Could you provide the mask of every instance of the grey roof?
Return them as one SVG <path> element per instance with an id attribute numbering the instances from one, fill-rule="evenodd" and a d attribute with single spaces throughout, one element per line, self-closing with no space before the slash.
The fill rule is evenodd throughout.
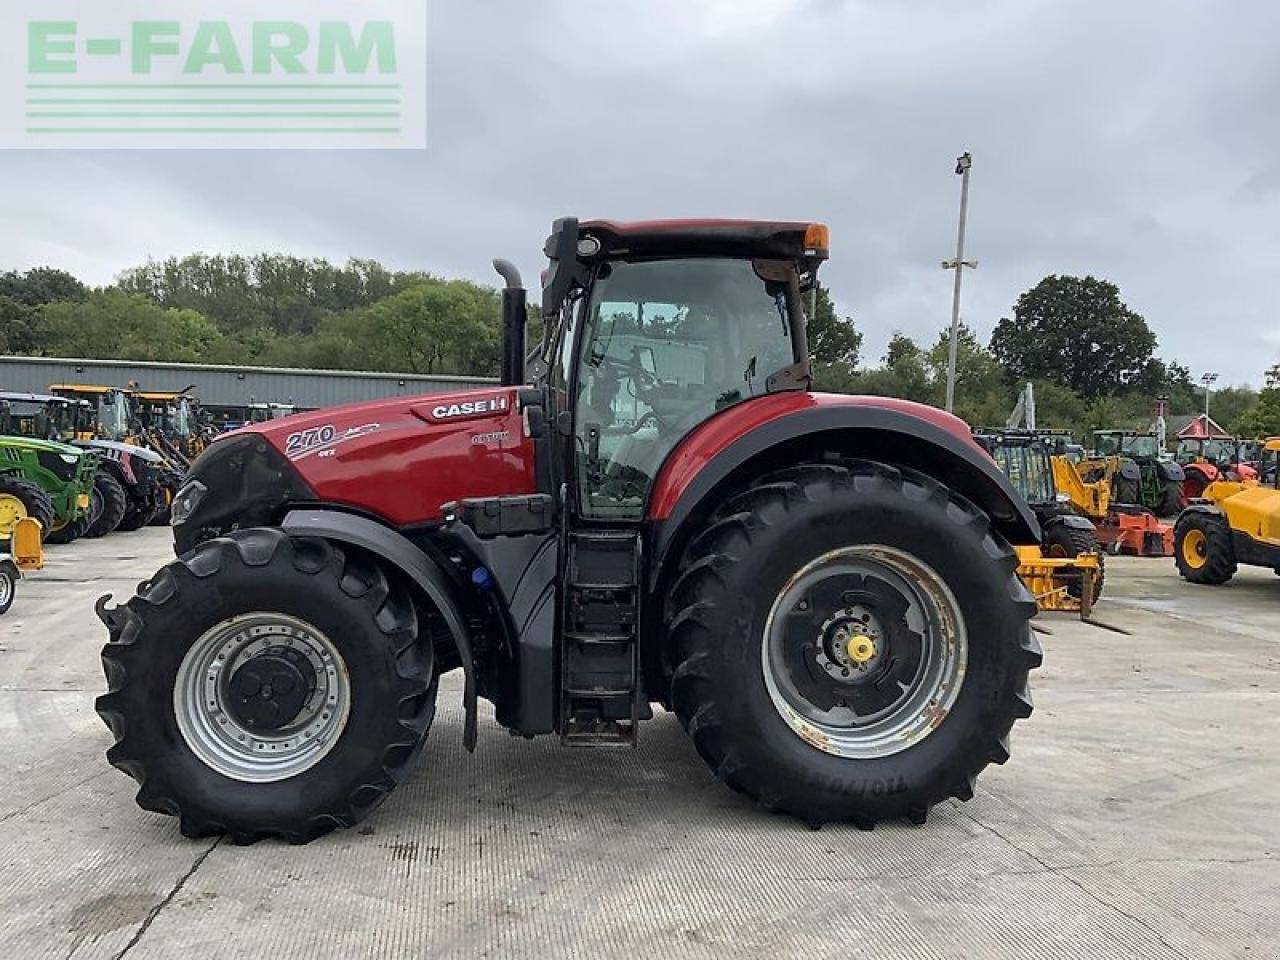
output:
<path id="1" fill-rule="evenodd" d="M 35 393 L 45 391 L 54 383 L 76 382 L 123 386 L 133 380 L 141 391 L 177 391 L 195 384 L 193 392 L 205 407 L 241 407 L 253 402 L 293 404 L 304 410 L 395 396 L 452 392 L 495 384 L 493 378 L 378 372 L 85 359 L 0 356 L 0 389 Z"/>

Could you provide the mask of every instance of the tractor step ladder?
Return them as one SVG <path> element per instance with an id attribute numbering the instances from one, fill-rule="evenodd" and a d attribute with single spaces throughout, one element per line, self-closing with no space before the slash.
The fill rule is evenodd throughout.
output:
<path id="1" fill-rule="evenodd" d="M 596 529 L 572 531 L 568 538 L 565 573 L 562 630 L 560 726 L 563 742 L 572 745 L 636 745 L 641 706 L 639 647 L 639 586 L 641 542 L 637 531 Z"/>

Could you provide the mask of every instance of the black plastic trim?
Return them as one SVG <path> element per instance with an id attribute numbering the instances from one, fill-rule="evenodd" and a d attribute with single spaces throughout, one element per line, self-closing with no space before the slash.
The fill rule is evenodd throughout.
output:
<path id="1" fill-rule="evenodd" d="M 472 641 L 466 621 L 453 597 L 449 579 L 435 561 L 400 533 L 373 520 L 332 510 L 302 509 L 288 512 L 280 526 L 291 536 L 310 536 L 347 543 L 376 554 L 399 569 L 423 590 L 445 620 L 455 643 L 465 677 L 464 692 L 465 713 L 464 744 L 469 751 L 474 751 L 477 737 L 477 693 Z"/>

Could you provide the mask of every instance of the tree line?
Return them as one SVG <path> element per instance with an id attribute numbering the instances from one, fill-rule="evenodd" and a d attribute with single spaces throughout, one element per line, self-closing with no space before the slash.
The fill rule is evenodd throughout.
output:
<path id="1" fill-rule="evenodd" d="M 500 296 L 494 289 L 467 281 L 391 269 L 368 259 L 344 263 L 274 254 L 251 256 L 198 254 L 147 263 L 125 271 L 109 286 L 92 289 L 67 272 L 50 267 L 0 274 L 0 354 L 495 376 L 500 356 Z M 1203 394 L 1185 365 L 1156 356 L 1157 337 L 1145 319 L 1124 303 L 1115 284 L 1092 277 L 1049 276 L 1021 295 L 985 345 L 971 328 L 961 326 L 957 360 L 957 414 L 975 425 L 1002 426 L 1024 382 L 1035 382 L 1040 425 L 1069 429 L 1080 438 L 1095 428 L 1149 424 L 1156 396 L 1168 396 L 1170 413 L 1193 413 L 1203 408 Z M 819 287 L 810 304 L 809 340 L 819 389 L 893 396 L 942 406 L 950 343 L 947 329 L 923 344 L 896 332 L 878 362 L 863 362 L 863 333 L 852 318 L 840 314 L 828 291 Z M 1218 423 L 1245 436 L 1280 434 L 1280 366 L 1269 369 L 1262 391 L 1239 385 L 1214 391 L 1211 410 Z"/>

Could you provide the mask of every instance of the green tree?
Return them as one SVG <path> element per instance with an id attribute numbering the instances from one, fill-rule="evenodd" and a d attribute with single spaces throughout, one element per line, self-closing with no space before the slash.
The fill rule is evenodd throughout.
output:
<path id="1" fill-rule="evenodd" d="M 1002 318 L 992 334 L 991 349 L 998 361 L 1017 379 L 1042 378 L 1064 382 L 1089 400 L 1117 392 L 1148 369 L 1157 340 L 1144 318 L 1124 304 L 1115 285 L 1095 278 L 1051 275 L 1020 296 L 1010 318 Z"/>
<path id="2" fill-rule="evenodd" d="M 11 297 L 0 295 L 0 353 L 27 354 L 36 348 L 36 334 L 33 326 L 35 317 L 34 309 Z"/>
<path id="3" fill-rule="evenodd" d="M 1242 427 L 1259 401 L 1259 391 L 1247 385 L 1236 385 L 1214 391 L 1211 397 L 1211 416 L 1227 430 L 1233 433 L 1242 435 L 1247 432 Z M 1199 404 L 1185 408 L 1188 412 L 1202 408 L 1202 398 Z"/>
<path id="4" fill-rule="evenodd" d="M 431 280 L 417 284 L 362 311 L 348 312 L 321 329 L 329 337 L 344 337 L 351 343 L 362 368 L 374 370 L 404 370 L 420 374 L 443 373 L 494 375 L 498 372 L 500 349 L 499 299 L 495 291 L 464 281 Z"/>
<path id="5" fill-rule="evenodd" d="M 1280 436 L 1280 364 L 1276 364 L 1267 371 L 1265 387 L 1258 396 L 1257 402 L 1241 419 L 1240 426 L 1242 435 L 1259 437 Z"/>
<path id="6" fill-rule="evenodd" d="M 819 285 L 814 292 L 816 308 L 807 319 L 807 340 L 811 355 L 817 364 L 842 365 L 853 371 L 858 365 L 863 336 L 857 329 L 852 318 L 839 316 L 828 290 Z"/>
<path id="7" fill-rule="evenodd" d="M 221 335 L 210 321 L 195 311 L 163 308 L 142 297 L 109 289 L 90 293 L 84 301 L 57 301 L 44 304 L 38 310 L 35 327 L 41 350 L 47 355 L 90 358 L 111 358 L 156 361 L 203 362 Z"/>
<path id="8" fill-rule="evenodd" d="M 38 306 L 45 303 L 64 300 L 82 301 L 87 294 L 87 289 L 79 280 L 66 271 L 47 267 L 38 267 L 20 274 L 12 271 L 0 275 L 0 297 L 9 298 L 27 306 Z"/>

